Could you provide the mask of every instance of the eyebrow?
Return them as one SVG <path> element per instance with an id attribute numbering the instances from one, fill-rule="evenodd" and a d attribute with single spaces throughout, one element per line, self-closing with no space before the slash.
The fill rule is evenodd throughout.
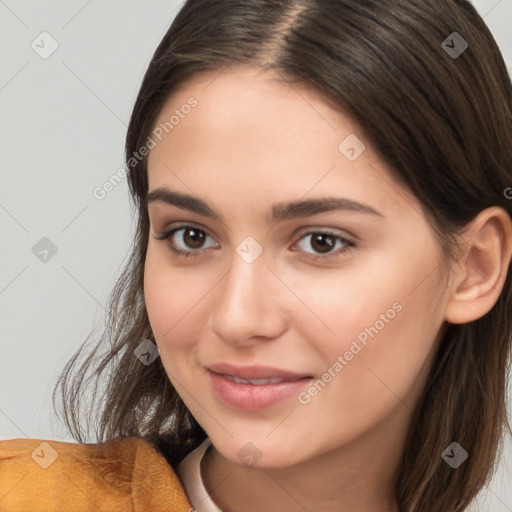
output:
<path id="1" fill-rule="evenodd" d="M 368 205 L 347 198 L 337 197 L 326 197 L 324 198 L 312 199 L 297 201 L 276 203 L 271 208 L 271 213 L 267 220 L 272 221 L 283 221 L 296 218 L 306 217 L 326 212 L 335 211 L 343 211 L 370 214 L 375 216 L 384 217 L 382 214 Z M 189 195 L 172 191 L 165 187 L 160 187 L 148 193 L 147 198 L 147 203 L 163 202 L 198 214 L 202 216 L 223 222 L 222 216 L 218 213 L 205 201 L 196 197 Z"/>

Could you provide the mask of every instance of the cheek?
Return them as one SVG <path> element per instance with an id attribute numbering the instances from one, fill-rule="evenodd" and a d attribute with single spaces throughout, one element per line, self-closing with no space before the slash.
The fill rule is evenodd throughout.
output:
<path id="1" fill-rule="evenodd" d="M 376 254 L 352 268 L 338 272 L 334 271 L 319 280 L 318 276 L 294 282 L 294 290 L 309 308 L 300 305 L 301 315 L 294 316 L 303 338 L 314 342 L 317 354 L 327 370 L 336 375 L 336 384 L 326 386 L 334 389 L 350 402 L 360 403 L 379 401 L 386 392 L 392 400 L 395 392 L 398 396 L 405 396 L 421 372 L 431 353 L 435 339 L 443 321 L 439 305 L 442 294 L 442 277 L 440 271 L 429 273 L 435 267 L 436 255 L 432 250 L 400 250 L 395 248 L 393 252 Z M 334 367 L 340 355 L 343 361 Z"/>
<path id="2" fill-rule="evenodd" d="M 339 268 L 326 269 L 322 272 L 318 270 L 306 270 L 300 273 L 290 270 L 288 274 L 281 272 L 282 279 L 294 293 L 289 295 L 288 305 L 280 307 L 289 309 L 288 313 L 304 339 L 313 342 L 325 363 L 332 362 L 341 354 L 350 349 L 352 342 L 357 339 L 362 348 L 374 336 L 382 338 L 389 325 L 400 323 L 402 303 L 410 301 L 403 290 L 410 286 L 411 276 L 417 271 L 413 268 L 407 269 L 396 260 L 396 255 L 382 251 L 377 254 L 357 255 L 345 264 L 341 263 Z M 363 351 L 359 351 L 359 359 L 364 358 Z M 279 304 L 287 304 L 284 300 Z"/>
<path id="3" fill-rule="evenodd" d="M 389 282 L 391 292 L 384 293 L 368 301 L 366 320 L 363 324 L 352 324 L 352 335 L 343 340 L 346 353 L 352 359 L 343 368 L 338 379 L 337 386 L 338 401 L 340 414 L 345 410 L 359 410 L 363 418 L 366 410 L 367 419 L 384 417 L 395 407 L 403 407 L 412 411 L 424 385 L 434 355 L 436 336 L 442 324 L 442 316 L 437 313 L 436 308 L 439 298 L 437 291 L 440 284 L 433 275 L 411 292 L 411 285 L 397 287 Z"/>
<path id="4" fill-rule="evenodd" d="M 442 283 L 439 275 L 433 273 L 412 291 L 410 286 L 402 288 L 399 300 L 403 307 L 401 311 L 372 343 L 368 358 L 368 368 L 372 370 L 375 378 L 383 388 L 388 388 L 389 394 L 393 393 L 399 397 L 412 409 L 416 394 L 420 389 L 429 369 L 437 344 L 437 336 L 443 324 L 443 318 L 440 307 Z"/>
<path id="5" fill-rule="evenodd" d="M 213 284 L 204 273 L 196 268 L 173 267 L 159 248 L 147 252 L 144 277 L 144 294 L 146 307 L 151 327 L 164 362 L 166 354 L 176 353 L 194 346 L 199 338 L 199 329 L 201 325 L 198 319 L 204 312 L 206 295 Z"/>

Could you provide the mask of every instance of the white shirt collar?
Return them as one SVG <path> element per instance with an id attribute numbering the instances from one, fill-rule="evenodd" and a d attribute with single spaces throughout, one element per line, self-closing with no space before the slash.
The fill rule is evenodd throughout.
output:
<path id="1" fill-rule="evenodd" d="M 179 476 L 191 504 L 196 512 L 222 512 L 215 504 L 207 493 L 202 480 L 200 466 L 203 458 L 206 452 L 211 445 L 210 439 L 206 438 L 198 447 L 188 454 L 179 464 L 177 468 L 178 477 Z"/>

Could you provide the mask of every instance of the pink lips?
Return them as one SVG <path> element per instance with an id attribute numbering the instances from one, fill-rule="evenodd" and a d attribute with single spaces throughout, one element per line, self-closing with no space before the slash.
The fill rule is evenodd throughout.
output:
<path id="1" fill-rule="evenodd" d="M 247 366 L 241 367 L 224 363 L 208 365 L 207 369 L 213 390 L 224 404 L 245 411 L 257 411 L 271 406 L 291 396 L 299 393 L 313 378 L 309 375 L 296 373 L 276 368 L 259 366 Z M 233 382 L 233 378 L 250 380 L 269 379 L 281 379 L 283 382 L 262 384 L 242 383 Z"/>
<path id="2" fill-rule="evenodd" d="M 207 365 L 207 369 L 220 374 L 225 374 L 244 379 L 263 379 L 280 378 L 286 380 L 298 380 L 298 379 L 312 376 L 305 373 L 301 374 L 286 370 L 282 370 L 277 368 L 257 365 L 243 366 L 239 366 L 227 363 L 220 363 L 216 364 Z"/>

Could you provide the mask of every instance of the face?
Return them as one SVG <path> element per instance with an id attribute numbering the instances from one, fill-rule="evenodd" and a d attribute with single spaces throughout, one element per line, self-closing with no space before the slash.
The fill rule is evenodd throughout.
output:
<path id="1" fill-rule="evenodd" d="M 443 318 L 447 272 L 442 262 L 440 248 L 417 200 L 394 180 L 353 120 L 309 87 L 287 84 L 271 73 L 248 68 L 233 68 L 222 73 L 203 74 L 182 86 L 166 103 L 154 128 L 174 117 L 172 129 L 158 130 L 148 159 L 149 192 L 163 188 L 204 201 L 216 217 L 165 201 L 163 194 L 147 205 L 151 224 L 145 269 L 144 292 L 150 322 L 165 370 L 185 403 L 222 455 L 238 465 L 257 458 L 259 466 L 283 467 L 336 451 L 391 423 L 407 419 L 424 384 Z M 341 210 L 315 206 L 310 202 L 327 198 L 348 200 Z M 282 382 L 236 383 L 221 373 L 249 378 L 277 378 Z M 307 206 L 286 208 L 285 204 L 305 201 Z M 174 233 L 162 241 L 155 238 L 174 229 Z M 178 256 L 172 249 L 188 252 L 188 257 Z"/>

